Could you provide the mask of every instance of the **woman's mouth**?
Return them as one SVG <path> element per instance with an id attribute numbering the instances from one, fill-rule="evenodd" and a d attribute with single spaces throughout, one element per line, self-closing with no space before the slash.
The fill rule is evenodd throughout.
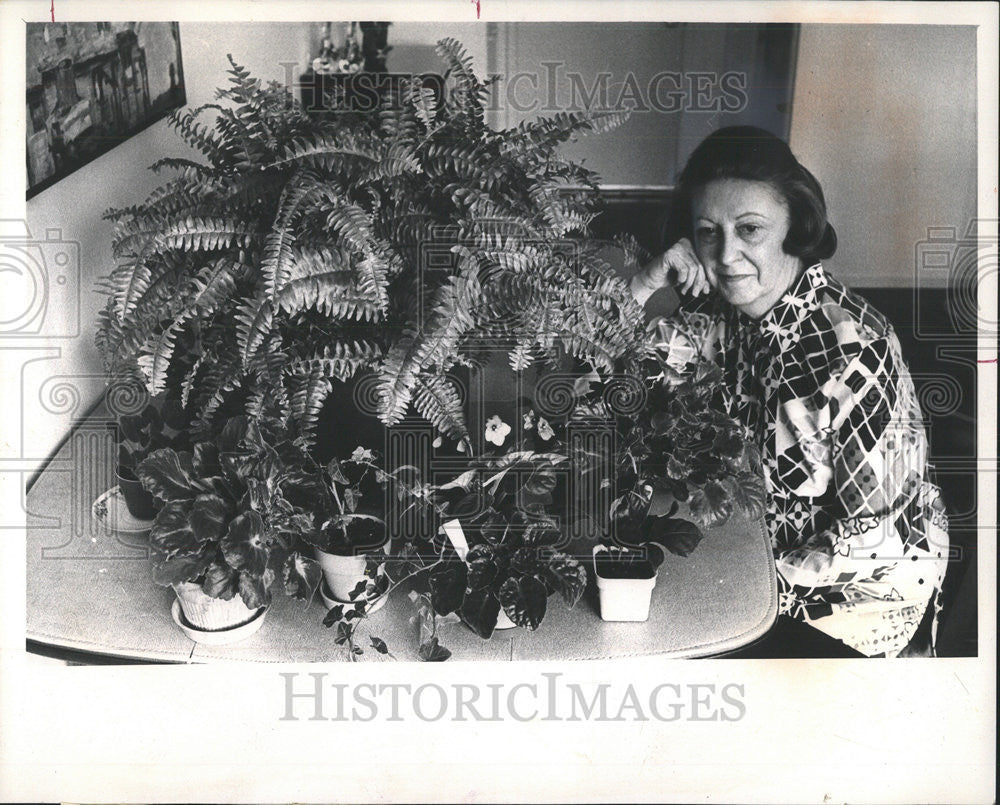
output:
<path id="1" fill-rule="evenodd" d="M 734 285 L 747 280 L 752 279 L 754 275 L 747 273 L 749 274 L 729 275 L 717 275 L 719 281 L 727 285 Z"/>

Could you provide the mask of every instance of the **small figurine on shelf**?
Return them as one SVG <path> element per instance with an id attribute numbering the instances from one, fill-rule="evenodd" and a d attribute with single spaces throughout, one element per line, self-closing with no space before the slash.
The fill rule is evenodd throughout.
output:
<path id="1" fill-rule="evenodd" d="M 334 57 L 334 50 L 330 36 L 330 22 L 324 23 L 324 35 L 321 42 L 319 55 L 313 60 L 312 65 L 313 72 L 317 74 L 330 74 L 336 72 Z"/>
<path id="2" fill-rule="evenodd" d="M 312 62 L 313 73 L 320 75 L 328 75 L 360 72 L 363 60 L 362 49 L 358 39 L 358 22 L 345 23 L 344 42 L 342 46 L 333 46 L 332 23 L 326 22 L 324 26 L 319 55 Z"/>

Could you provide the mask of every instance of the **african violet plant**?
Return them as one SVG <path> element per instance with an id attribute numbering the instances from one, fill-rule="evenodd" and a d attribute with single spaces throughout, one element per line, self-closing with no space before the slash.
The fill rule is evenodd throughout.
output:
<path id="1" fill-rule="evenodd" d="M 721 403 L 722 371 L 716 364 L 699 360 L 682 373 L 670 366 L 661 354 L 651 353 L 651 363 L 659 359 L 659 372 L 648 378 L 645 403 L 635 416 L 619 419 L 616 477 L 618 496 L 612 504 L 613 541 L 624 546 L 654 543 L 684 557 L 692 552 L 703 538 L 703 528 L 721 525 L 738 510 L 753 518 L 762 516 L 766 493 L 757 448 L 745 440 L 741 425 L 725 413 Z M 674 517 L 683 505 L 693 520 Z"/>
<path id="2" fill-rule="evenodd" d="M 107 212 L 117 227 L 112 249 L 118 264 L 106 279 L 107 300 L 97 339 L 111 374 L 138 375 L 153 395 L 169 387 L 191 410 L 197 427 L 209 431 L 235 411 L 290 420 L 308 438 L 333 385 L 370 370 L 376 374 L 378 416 L 387 426 L 398 422 L 412 407 L 449 438 L 468 439 L 464 413 L 449 370 L 477 361 L 475 346 L 503 337 L 515 371 L 564 352 L 605 373 L 632 361 L 642 336 L 640 308 L 585 234 L 595 209 L 595 174 L 558 156 L 557 146 L 580 135 L 615 126 L 624 115 L 559 114 L 496 132 L 487 125 L 483 108 L 489 92 L 459 42 L 446 38 L 436 47 L 445 64 L 446 90 L 440 98 L 430 88 L 409 82 L 376 113 L 307 115 L 283 86 L 265 87 L 233 62 L 230 87 L 217 93 L 220 101 L 173 117 L 172 124 L 203 161 L 173 157 L 159 160 L 152 169 L 177 171 L 142 204 Z M 207 111 L 216 113 L 213 126 L 198 122 Z"/>
<path id="3" fill-rule="evenodd" d="M 439 520 L 444 522 L 445 536 L 427 545 L 410 542 L 403 546 L 400 560 L 394 563 L 394 573 L 416 577 L 415 599 L 421 614 L 423 659 L 446 659 L 448 651 L 439 643 L 436 631 L 437 620 L 459 618 L 481 637 L 490 638 L 503 612 L 514 625 L 531 630 L 537 629 L 545 617 L 549 597 L 559 595 L 570 608 L 578 602 L 586 585 L 586 570 L 567 550 L 568 514 L 564 484 L 570 464 L 575 460 L 579 470 L 585 457 L 571 449 L 566 439 L 567 417 L 548 419 L 526 405 L 518 407 L 520 420 L 514 427 L 495 414 L 484 423 L 487 448 L 482 455 L 466 457 L 464 470 L 448 481 L 420 487 L 421 503 L 433 505 Z"/>

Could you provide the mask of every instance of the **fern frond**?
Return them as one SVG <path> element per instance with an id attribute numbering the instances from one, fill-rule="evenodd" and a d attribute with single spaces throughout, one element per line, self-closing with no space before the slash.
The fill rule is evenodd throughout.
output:
<path id="1" fill-rule="evenodd" d="M 216 355 L 214 361 L 207 365 L 202 375 L 196 403 L 196 420 L 202 427 L 210 427 L 215 413 L 225 401 L 227 396 L 239 387 L 243 378 L 243 370 L 235 356 L 224 356 Z"/>
<path id="2" fill-rule="evenodd" d="M 242 367 L 248 367 L 261 345 L 272 331 L 274 316 L 274 310 L 271 300 L 262 293 L 244 300 L 238 304 L 235 315 L 239 360 Z"/>
<path id="3" fill-rule="evenodd" d="M 180 399 L 182 407 L 187 408 L 200 369 L 205 360 L 205 356 L 203 355 L 197 358 L 185 374 L 181 382 L 181 395 Z"/>
<path id="4" fill-rule="evenodd" d="M 343 381 L 347 380 L 360 370 L 370 367 L 382 357 L 382 351 L 377 345 L 366 341 L 338 341 L 334 346 L 328 346 L 308 357 L 291 361 L 287 366 L 288 373 L 296 375 L 309 375 L 318 374 L 329 379 Z"/>
<path id="5" fill-rule="evenodd" d="M 208 315 L 214 312 L 232 297 L 236 289 L 235 276 L 241 264 L 227 257 L 223 257 L 203 268 L 190 282 L 184 296 L 184 301 L 187 318 L 196 314 Z"/>
<path id="6" fill-rule="evenodd" d="M 152 396 L 159 394 L 166 388 L 167 376 L 171 360 L 175 347 L 177 332 L 180 325 L 176 323 L 172 323 L 157 335 L 150 338 L 143 346 L 140 354 L 137 359 L 138 364 L 144 376 L 148 392 Z"/>
<path id="7" fill-rule="evenodd" d="M 314 139 L 301 139 L 293 141 L 287 148 L 266 167 L 274 169 L 279 168 L 304 166 L 333 171 L 378 162 L 381 158 L 380 146 L 371 138 L 352 134 L 320 135 Z"/>
<path id="8" fill-rule="evenodd" d="M 427 367 L 435 364 L 441 370 L 446 369 L 450 356 L 455 353 L 457 344 L 462 335 L 474 327 L 475 303 L 479 295 L 476 261 L 466 257 L 461 275 L 450 277 L 437 291 L 431 307 L 432 315 L 428 326 L 420 331 L 412 330 L 406 333 L 388 353 L 380 369 L 379 392 L 379 416 L 386 425 L 396 424 L 405 414 L 411 400 L 414 386 L 419 373 Z"/>
<path id="9" fill-rule="evenodd" d="M 197 251 L 210 251 L 237 246 L 247 248 L 257 236 L 256 228 L 250 223 L 236 219 L 219 217 L 209 218 L 199 218 L 189 217 L 166 228 L 157 235 L 157 244 L 158 248 L 182 249 L 188 252 Z"/>
<path id="10" fill-rule="evenodd" d="M 176 110 L 169 117 L 170 124 L 176 129 L 187 144 L 198 151 L 207 158 L 212 165 L 218 166 L 225 163 L 230 154 L 230 147 L 206 125 L 196 121 L 196 117 L 193 113 Z"/>
<path id="11" fill-rule="evenodd" d="M 279 199 L 278 208 L 273 225 L 265 240 L 261 267 L 265 289 L 273 301 L 284 280 L 284 275 L 295 237 L 291 224 L 302 205 L 317 194 L 320 188 L 318 177 L 310 171 L 301 170 L 296 172 L 285 186 Z"/>
<path id="12" fill-rule="evenodd" d="M 324 402 L 332 390 L 332 383 L 323 373 L 320 368 L 312 371 L 291 376 L 292 392 L 290 398 L 290 406 L 292 414 L 299 426 L 300 432 L 305 438 L 307 444 L 311 445 L 314 439 L 314 433 L 320 411 Z"/>
<path id="13" fill-rule="evenodd" d="M 441 433 L 456 440 L 468 440 L 469 436 L 461 400 L 452 382 L 444 376 L 420 376 L 416 382 L 413 403 L 415 409 Z"/>
<path id="14" fill-rule="evenodd" d="M 279 308 L 290 316 L 305 310 L 315 309 L 331 319 L 338 320 L 350 319 L 366 321 L 372 321 L 381 317 L 382 310 L 369 294 L 355 286 L 353 272 L 335 269 L 323 273 L 314 274 L 289 281 L 277 296 L 276 303 Z"/>
<path id="15" fill-rule="evenodd" d="M 159 173 L 164 170 L 182 171 L 185 178 L 193 177 L 202 177 L 207 179 L 216 177 L 218 173 L 216 169 L 208 165 L 185 158 L 165 157 L 157 160 L 148 167 L 155 173 Z"/>
<path id="16" fill-rule="evenodd" d="M 417 117 L 427 130 L 433 128 L 438 110 L 436 94 L 432 88 L 424 86 L 418 81 L 416 82 L 408 83 L 403 87 L 402 98 L 405 105 L 412 107 Z"/>
<path id="17" fill-rule="evenodd" d="M 372 222 L 367 212 L 361 208 L 353 204 L 342 202 L 327 215 L 327 224 L 329 228 L 335 231 L 354 248 L 360 251 L 369 251 L 373 239 Z"/>

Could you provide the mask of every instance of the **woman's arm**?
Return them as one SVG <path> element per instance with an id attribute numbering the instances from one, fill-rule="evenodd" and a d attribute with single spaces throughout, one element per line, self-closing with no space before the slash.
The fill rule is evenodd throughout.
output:
<path id="1" fill-rule="evenodd" d="M 906 538 L 915 529 L 923 530 L 923 524 L 909 520 L 922 516 L 918 506 L 910 506 L 921 491 L 926 471 L 926 440 L 917 407 L 905 404 L 914 394 L 905 366 L 897 364 L 888 338 L 879 338 L 865 346 L 836 378 L 831 378 L 819 391 L 827 400 L 820 418 L 828 439 L 829 487 L 834 520 L 829 528 L 814 535 L 803 545 L 776 556 L 779 571 L 790 584 L 808 588 L 860 582 L 909 557 L 912 552 Z M 799 438 L 800 446 L 813 441 L 807 433 Z"/>

